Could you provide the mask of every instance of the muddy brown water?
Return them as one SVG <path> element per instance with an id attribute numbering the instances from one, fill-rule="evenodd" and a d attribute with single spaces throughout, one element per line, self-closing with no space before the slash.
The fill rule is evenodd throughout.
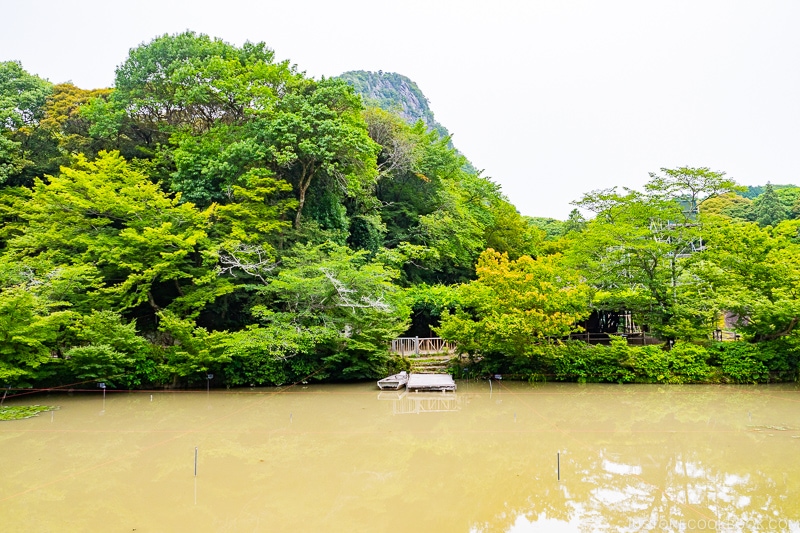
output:
<path id="1" fill-rule="evenodd" d="M 101 394 L 53 394 L 9 398 L 5 404 L 49 404 L 61 409 L 26 420 L 0 423 L 0 521 L 7 531 L 233 532 L 380 531 L 484 532 L 495 531 L 800 531 L 800 389 L 796 386 L 689 386 L 541 384 L 460 382 L 456 394 L 379 392 L 372 384 L 302 386 L 222 392 L 149 392 L 108 392 L 104 402 Z"/>

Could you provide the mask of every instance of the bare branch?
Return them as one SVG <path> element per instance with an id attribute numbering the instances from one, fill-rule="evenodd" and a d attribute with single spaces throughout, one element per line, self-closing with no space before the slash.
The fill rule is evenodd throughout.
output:
<path id="1" fill-rule="evenodd" d="M 340 307 L 359 308 L 370 308 L 385 312 L 389 312 L 392 308 L 380 299 L 376 299 L 365 296 L 360 297 L 358 302 L 354 301 L 350 295 L 355 294 L 357 290 L 348 288 L 339 280 L 326 268 L 319 268 L 335 288 L 339 297 L 340 303 L 336 304 Z"/>
<path id="2" fill-rule="evenodd" d="M 263 284 L 267 285 L 266 276 L 276 268 L 277 264 L 272 259 L 272 255 L 259 245 L 249 245 L 240 243 L 231 251 L 220 250 L 219 258 L 220 264 L 217 268 L 217 275 L 228 274 L 236 278 L 236 271 L 241 271 L 250 276 L 258 278 Z"/>

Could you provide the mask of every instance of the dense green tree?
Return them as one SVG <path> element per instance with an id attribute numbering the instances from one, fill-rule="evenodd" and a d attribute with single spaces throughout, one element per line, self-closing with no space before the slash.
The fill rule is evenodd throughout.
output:
<path id="1" fill-rule="evenodd" d="M 265 167 L 266 147 L 243 127 L 237 125 L 218 124 L 199 135 L 188 130 L 174 133 L 170 139 L 173 146 L 169 150 L 169 155 L 175 167 L 168 180 L 172 189 L 181 193 L 183 199 L 201 206 L 207 206 L 214 202 L 225 204 L 230 201 L 233 188 L 245 185 L 250 174 L 266 175 L 271 172 Z"/>
<path id="2" fill-rule="evenodd" d="M 107 101 L 113 91 L 109 89 L 101 89 L 87 90 L 79 88 L 70 83 L 53 85 L 52 92 L 46 100 L 44 108 L 44 115 L 40 123 L 41 127 L 48 131 L 57 142 L 62 157 L 57 160 L 63 165 L 68 165 L 70 161 L 68 155 L 73 154 L 83 154 L 89 157 L 94 157 L 100 151 L 109 147 L 111 144 L 91 135 L 90 130 L 93 124 L 83 113 L 91 101 L 96 100 Z"/>
<path id="3" fill-rule="evenodd" d="M 724 173 L 702 168 L 681 167 L 677 169 L 661 169 L 662 175 L 652 173 L 644 194 L 629 190 L 622 196 L 614 190 L 594 192 L 586 195 L 577 205 L 597 214 L 568 252 L 571 261 L 582 270 L 593 285 L 600 289 L 595 298 L 597 308 L 632 311 L 638 323 L 648 326 L 651 331 L 667 339 L 694 339 L 707 337 L 714 327 L 718 309 L 714 300 L 707 294 L 713 288 L 693 271 L 700 258 L 697 253 L 705 249 L 701 220 L 697 217 L 701 204 L 713 198 L 740 189 L 734 182 L 724 177 Z"/>
<path id="4" fill-rule="evenodd" d="M 485 246 L 501 253 L 507 253 L 510 259 L 514 260 L 524 255 L 537 256 L 539 249 L 539 245 L 544 237 L 542 232 L 530 226 L 513 205 L 504 199 L 499 198 L 494 201 L 491 209 L 492 221 L 486 230 L 485 239 Z"/>
<path id="5" fill-rule="evenodd" d="M 743 186 L 738 192 L 738 194 L 747 199 L 753 200 L 759 196 L 764 192 L 765 186 L 760 185 L 758 186 Z M 793 185 L 783 185 L 773 184 L 772 186 L 776 191 L 785 188 L 797 188 Z"/>
<path id="6" fill-rule="evenodd" d="M 767 183 L 762 194 L 753 202 L 753 210 L 756 221 L 762 226 L 775 225 L 779 222 L 786 219 L 789 213 L 782 203 L 770 183 Z"/>
<path id="7" fill-rule="evenodd" d="M 713 171 L 706 167 L 680 167 L 675 169 L 661 168 L 662 175 L 655 173 L 650 173 L 651 180 L 645 185 L 646 191 L 652 195 L 672 200 L 679 200 L 685 204 L 684 212 L 693 215 L 699 212 L 700 205 L 707 199 L 734 191 L 740 191 L 744 188 L 737 185 L 735 181 L 725 177 L 725 172 Z"/>
<path id="8" fill-rule="evenodd" d="M 734 193 L 730 193 L 711 198 L 702 205 L 704 212 L 718 214 L 744 221 L 758 221 L 763 225 L 774 225 L 783 220 L 798 218 L 799 209 L 795 209 L 800 199 L 800 188 L 792 186 L 774 186 L 769 183 L 765 186 L 755 188 L 751 187 L 750 190 L 756 190 L 761 193 L 752 200 Z"/>
<path id="9" fill-rule="evenodd" d="M 419 217 L 430 213 L 436 208 L 435 197 L 441 181 L 457 175 L 459 165 L 458 161 L 436 134 L 427 132 L 421 122 L 409 127 L 398 117 L 379 109 L 369 108 L 365 114 L 369 135 L 381 148 L 377 158 L 379 174 L 375 192 L 377 199 L 381 202 L 380 216 L 387 229 L 385 244 L 391 247 L 412 240 L 419 223 Z"/>
<path id="10" fill-rule="evenodd" d="M 547 240 L 554 240 L 559 238 L 565 233 L 564 229 L 565 221 L 561 221 L 556 219 L 544 217 L 526 217 L 527 223 L 531 226 L 540 229 L 544 234 L 544 238 Z"/>
<path id="11" fill-rule="evenodd" d="M 75 295 L 95 284 L 92 269 L 83 265 L 54 267 L 43 265 L 38 269 L 23 263 L 8 260 L 8 255 L 4 255 L 0 264 L 0 305 L 3 309 L 0 330 L 0 365 L 9 385 L 29 386 L 35 382 L 46 383 L 50 380 L 66 379 L 71 382 L 75 376 L 65 371 L 63 363 L 66 352 L 79 341 L 74 334 L 82 318 L 77 310 L 86 299 L 86 295 Z"/>
<path id="12" fill-rule="evenodd" d="M 329 243 L 316 246 L 295 245 L 291 254 L 284 257 L 281 271 L 261 290 L 266 304 L 253 309 L 266 327 L 289 327 L 299 332 L 303 330 L 305 337 L 318 339 L 315 349 L 320 366 L 333 375 L 349 379 L 372 378 L 385 372 L 388 359 L 388 342 L 406 329 L 410 310 L 400 290 L 393 282 L 399 273 L 379 261 L 371 260 L 367 251 L 353 252 L 344 246 Z"/>
<path id="13" fill-rule="evenodd" d="M 364 109 L 363 114 L 370 138 L 381 147 L 377 157 L 378 162 L 379 180 L 387 177 L 389 182 L 392 178 L 401 176 L 409 172 L 417 172 L 421 157 L 424 143 L 433 137 L 423 133 L 422 127 L 418 124 L 412 128 L 400 117 L 388 111 L 375 107 L 368 106 Z"/>
<path id="14" fill-rule="evenodd" d="M 752 200 L 741 196 L 735 193 L 728 193 L 710 198 L 704 201 L 701 205 L 701 209 L 705 214 L 726 216 L 732 218 L 742 220 L 749 220 L 752 215 Z"/>
<path id="15" fill-rule="evenodd" d="M 757 340 L 766 340 L 784 337 L 797 337 L 796 328 L 800 319 L 800 246 L 795 242 L 800 226 L 799 221 L 785 221 L 774 228 L 762 227 L 755 223 L 743 222 L 719 222 L 709 227 L 707 234 L 708 249 L 704 256 L 709 266 L 697 273 L 715 287 L 721 308 L 739 317 L 739 329 Z"/>
<path id="16" fill-rule="evenodd" d="M 45 103 L 52 90 L 52 84 L 45 80 L 25 71 L 18 61 L 0 62 L 0 185 L 30 185 L 35 176 L 40 176 L 45 172 L 55 170 L 50 159 L 57 154 L 56 143 L 46 129 L 38 127 L 44 115 Z"/>
<path id="17" fill-rule="evenodd" d="M 437 331 L 445 339 L 456 342 L 461 350 L 473 355 L 498 354 L 513 356 L 533 354 L 536 344 L 563 337 L 577 329 L 575 323 L 589 315 L 590 287 L 582 282 L 578 273 L 562 264 L 558 256 L 549 256 L 535 260 L 525 255 L 512 262 L 507 256 L 490 249 L 481 255 L 476 268 L 478 279 L 458 288 L 458 307 L 455 313 L 445 312 Z"/>
<path id="18" fill-rule="evenodd" d="M 218 255 L 208 237 L 209 212 L 198 211 L 193 205 L 165 194 L 145 176 L 134 170 L 117 153 L 101 153 L 97 160 L 90 162 L 80 156 L 72 167 L 63 167 L 60 175 L 50 177 L 47 183 L 37 179 L 30 199 L 19 206 L 19 234 L 9 241 L 6 259 L 28 267 L 39 277 L 45 277 L 63 267 L 80 267 L 90 270 L 84 278 L 94 280 L 90 286 L 77 286 L 68 300 L 95 308 L 122 311 L 148 305 L 152 314 L 167 307 L 182 315 L 194 315 L 210 302 L 231 290 L 230 283 L 214 274 Z"/>
<path id="19" fill-rule="evenodd" d="M 582 271 L 589 282 L 599 290 L 595 299 L 595 306 L 600 309 L 632 311 L 637 322 L 668 338 L 693 338 L 706 335 L 713 327 L 714 308 L 705 301 L 695 297 L 703 288 L 689 270 L 693 262 L 692 254 L 703 248 L 701 227 L 693 220 L 694 216 L 681 202 L 663 195 L 646 195 L 631 190 L 622 195 L 613 190 L 588 193 L 577 205 L 597 213 L 579 238 L 574 240 L 567 254 L 570 262 Z"/>
<path id="20" fill-rule="evenodd" d="M 185 199 L 204 206 L 224 200 L 225 191 L 252 168 L 264 167 L 266 150 L 256 142 L 255 135 L 250 127 L 255 117 L 272 111 L 273 103 L 304 78 L 287 61 L 277 62 L 272 51 L 262 43 L 246 43 L 240 48 L 192 31 L 174 35 L 165 35 L 131 50 L 127 60 L 117 69 L 114 89 L 110 96 L 98 97 L 82 108 L 81 116 L 91 121 L 90 134 L 128 157 L 149 160 L 152 177 L 169 184 L 174 190 L 184 192 Z"/>
<path id="21" fill-rule="evenodd" d="M 134 322 L 127 322 L 117 313 L 102 309 L 77 318 L 70 325 L 70 347 L 64 352 L 66 370 L 74 380 L 94 380 L 105 381 L 112 385 L 120 384 L 128 388 L 143 385 L 143 376 L 140 371 L 147 366 L 147 359 L 151 352 L 149 344 L 144 338 L 138 335 Z"/>
<path id="22" fill-rule="evenodd" d="M 249 171 L 240 181 L 243 185 L 233 185 L 228 192 L 227 203 L 214 207 L 215 223 L 213 231 L 224 243 L 223 247 L 230 249 L 240 244 L 251 245 L 267 245 L 274 244 L 278 235 L 289 228 L 290 224 L 285 215 L 296 207 L 296 200 L 281 198 L 282 194 L 291 190 L 291 185 L 284 181 L 273 178 L 268 171 L 261 169 Z"/>
<path id="23" fill-rule="evenodd" d="M 406 297 L 411 309 L 411 325 L 409 332 L 412 336 L 427 337 L 436 337 L 434 329 L 440 326 L 441 317 L 446 312 L 454 313 L 459 303 L 459 296 L 458 285 L 428 285 L 423 283 L 414 285 L 406 289 Z"/>
<path id="24" fill-rule="evenodd" d="M 301 381 L 333 379 L 340 379 L 333 369 L 321 362 L 318 356 L 318 347 L 335 341 L 338 336 L 336 332 L 323 326 L 313 326 L 299 327 L 291 323 L 286 315 L 274 315 L 258 324 L 252 324 L 241 330 L 219 337 L 219 346 L 223 354 L 229 361 L 224 368 L 226 382 L 231 386 L 278 385 Z"/>
<path id="25" fill-rule="evenodd" d="M 405 269 L 408 278 L 415 282 L 444 283 L 466 281 L 474 275 L 474 264 L 479 254 L 489 246 L 508 253 L 515 258 L 525 254 L 536 253 L 541 234 L 531 227 L 501 193 L 498 185 L 477 173 L 468 171 L 465 158 L 450 146 L 449 139 L 427 131 L 422 121 L 410 126 L 385 111 L 369 108 L 365 114 L 370 136 L 382 147 L 378 157 L 379 178 L 375 193 L 381 204 L 379 212 L 385 230 L 384 245 L 394 248 L 404 242 L 428 247 L 436 253 L 428 256 L 428 262 L 408 264 Z"/>
<path id="26" fill-rule="evenodd" d="M 319 82 L 307 82 L 300 91 L 284 95 L 275 105 L 274 111 L 257 122 L 258 137 L 267 147 L 274 172 L 293 185 L 298 202 L 294 228 L 299 229 L 308 191 L 314 181 L 337 193 L 340 198 L 351 197 L 356 203 L 355 213 L 362 211 L 362 204 L 369 201 L 377 177 L 376 158 L 379 148 L 369 137 L 361 112 L 361 102 L 348 85 L 340 80 L 324 79 Z M 369 211 L 372 205 L 364 206 Z"/>
<path id="27" fill-rule="evenodd" d="M 171 378 L 171 383 L 174 387 L 183 379 L 197 379 L 201 374 L 204 379 L 208 371 L 229 361 L 231 357 L 224 351 L 224 344 L 228 336 L 227 332 L 214 332 L 198 326 L 193 320 L 179 317 L 169 310 L 159 311 L 159 330 L 162 335 L 160 346 L 160 352 L 157 357 L 157 363 L 163 373 Z"/>
<path id="28" fill-rule="evenodd" d="M 130 51 L 128 59 L 117 69 L 112 104 L 124 110 L 126 120 L 130 121 L 130 132 L 146 144 L 165 142 L 168 134 L 175 129 L 188 128 L 195 132 L 203 132 L 220 123 L 240 123 L 246 120 L 248 113 L 265 109 L 299 76 L 287 61 L 275 62 L 274 52 L 261 43 L 246 43 L 240 48 L 202 34 L 186 32 L 176 35 L 164 35 Z"/>
<path id="29" fill-rule="evenodd" d="M 30 386 L 35 383 L 46 379 L 54 374 L 53 355 L 57 355 L 57 349 L 62 332 L 74 319 L 74 313 L 65 310 L 61 302 L 53 302 L 39 292 L 35 283 L 19 280 L 17 284 L 0 288 L 0 384 L 7 386 Z"/>
<path id="30" fill-rule="evenodd" d="M 579 233 L 585 229 L 586 225 L 586 221 L 582 214 L 580 213 L 578 209 L 573 209 L 570 213 L 567 220 L 564 223 L 563 230 L 564 234 L 568 234 L 572 232 Z"/>
<path id="31" fill-rule="evenodd" d="M 786 210 L 788 218 L 797 218 L 794 208 L 800 201 L 800 187 L 791 186 L 776 188 L 773 185 L 773 189 L 783 207 Z"/>
<path id="32" fill-rule="evenodd" d="M 487 196 L 496 192 L 496 185 L 488 182 L 467 178 L 474 189 L 470 191 L 459 187 L 459 182 L 449 180 L 443 183 L 436 198 L 437 208 L 429 214 L 420 216 L 415 241 L 438 251 L 439 263 L 434 267 L 442 276 L 439 281 L 449 283 L 467 280 L 474 276 L 473 266 L 478 256 L 486 247 L 486 229 L 492 221 L 490 211 L 485 203 Z"/>
<path id="33" fill-rule="evenodd" d="M 338 80 L 313 81 L 296 72 L 287 62 L 276 62 L 272 51 L 263 44 L 246 43 L 239 48 L 205 35 L 186 32 L 178 35 L 165 35 L 132 50 L 126 62 L 118 68 L 115 89 L 106 105 L 96 100 L 86 114 L 94 120 L 93 132 L 132 140 L 138 148 L 134 155 L 153 159 L 155 176 L 168 182 L 174 190 L 183 192 L 185 199 L 205 207 L 212 202 L 225 203 L 231 187 L 242 184 L 245 174 L 257 169 L 270 170 L 275 176 L 292 184 L 297 204 L 294 227 L 298 230 L 312 182 L 319 190 L 313 196 L 318 199 L 330 198 L 339 206 L 347 197 L 352 215 L 368 214 L 374 206 L 369 202 L 376 175 L 375 162 L 376 146 L 370 141 L 362 118 L 360 101 L 347 84 Z"/>

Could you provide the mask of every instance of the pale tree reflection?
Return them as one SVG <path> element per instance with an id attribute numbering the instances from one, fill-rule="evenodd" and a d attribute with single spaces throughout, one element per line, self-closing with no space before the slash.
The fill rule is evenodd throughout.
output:
<path id="1" fill-rule="evenodd" d="M 472 532 L 505 531 L 515 532 L 534 531 L 617 531 L 621 532 L 660 531 L 800 531 L 800 512 L 783 481 L 765 476 L 760 472 L 738 474 L 718 470 L 694 457 L 668 456 L 661 464 L 651 464 L 648 473 L 639 465 L 611 461 L 601 456 L 575 466 L 584 476 L 578 481 L 563 485 L 563 502 L 529 500 L 514 510 L 508 509 L 489 522 L 473 525 Z M 660 469 L 661 476 L 653 474 Z"/>
<path id="2" fill-rule="evenodd" d="M 760 397 L 749 390 L 731 394 L 680 389 L 684 396 L 668 390 L 662 397 L 641 397 L 632 389 L 608 398 L 588 397 L 578 409 L 588 421 L 563 433 L 572 444 L 570 453 L 562 456 L 562 471 L 568 473 L 559 485 L 559 495 L 536 493 L 506 503 L 506 507 L 490 519 L 472 523 L 472 532 L 505 531 L 517 532 L 530 531 L 800 531 L 800 485 L 794 460 L 800 447 L 800 437 L 795 404 L 775 405 L 774 398 Z M 533 405 L 538 415 L 560 429 L 567 422 L 561 419 L 548 419 L 547 403 Z M 752 423 L 756 412 L 763 424 Z M 623 411 L 626 405 L 632 408 L 628 414 Z"/>

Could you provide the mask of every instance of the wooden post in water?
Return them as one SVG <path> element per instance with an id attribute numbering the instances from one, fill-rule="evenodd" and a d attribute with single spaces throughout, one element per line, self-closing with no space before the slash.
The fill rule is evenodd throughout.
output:
<path id="1" fill-rule="evenodd" d="M 560 452 L 557 452 L 557 480 L 560 481 Z"/>

